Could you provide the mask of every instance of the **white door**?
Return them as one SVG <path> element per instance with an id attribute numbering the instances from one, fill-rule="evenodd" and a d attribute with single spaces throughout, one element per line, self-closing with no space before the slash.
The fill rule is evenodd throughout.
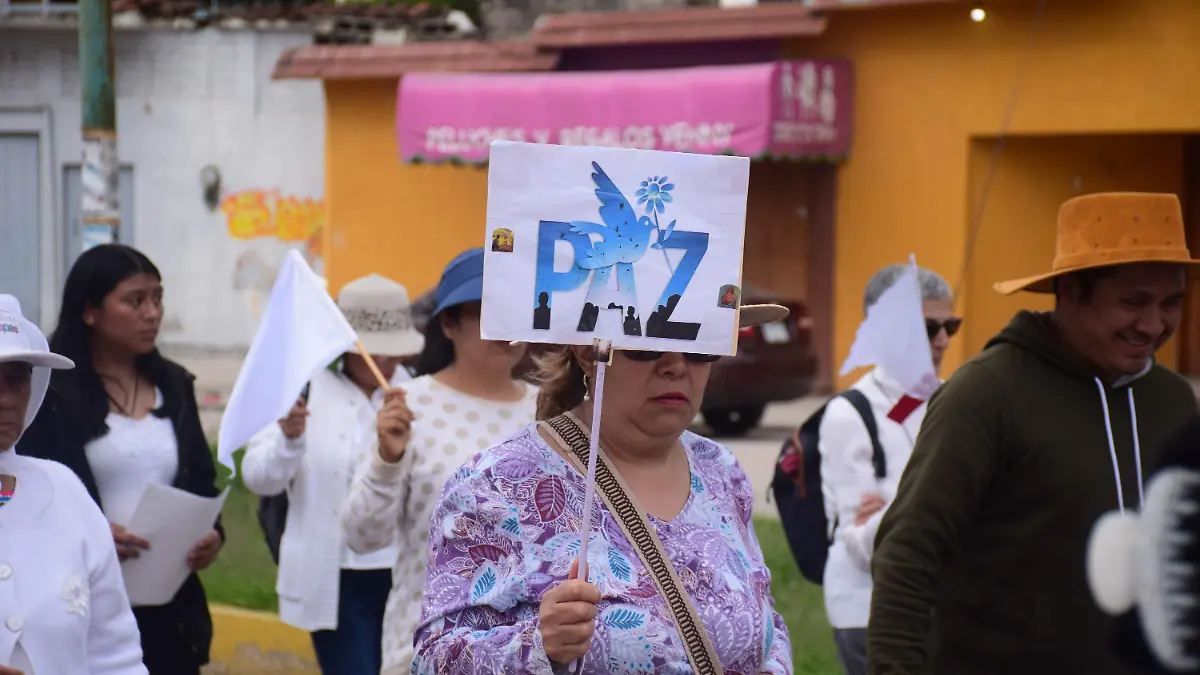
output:
<path id="1" fill-rule="evenodd" d="M 40 316 L 39 282 L 40 206 L 39 136 L 32 134 L 0 134 L 0 292 L 16 296 L 26 317 L 37 322 Z"/>

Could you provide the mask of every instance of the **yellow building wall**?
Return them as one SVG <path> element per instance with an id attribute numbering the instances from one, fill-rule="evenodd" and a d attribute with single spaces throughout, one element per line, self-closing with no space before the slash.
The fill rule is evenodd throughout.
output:
<path id="1" fill-rule="evenodd" d="M 326 167 L 327 239 L 325 243 L 326 272 L 333 295 L 347 282 L 370 273 L 382 274 L 405 285 L 413 297 L 437 284 L 444 266 L 462 250 L 483 245 L 486 208 L 486 168 L 402 164 L 395 133 L 397 80 L 326 81 L 327 136 Z"/>
<path id="2" fill-rule="evenodd" d="M 845 358 L 860 319 L 861 288 L 877 269 L 915 253 L 919 262 L 964 288 L 958 307 L 968 323 L 948 354 L 944 376 L 977 351 L 1018 307 L 1045 308 L 1047 299 L 1028 295 L 1004 299 L 989 290 L 992 282 L 1045 268 L 1052 257 L 1054 220 L 1059 202 L 1075 194 L 1108 189 L 1180 190 L 1179 134 L 1200 129 L 1200 3 L 1193 0 L 1058 0 L 1047 2 L 1046 16 L 1034 44 L 1028 43 L 1036 1 L 989 2 L 986 22 L 970 22 L 967 3 L 838 12 L 823 37 L 794 40 L 785 46 L 788 58 L 837 57 L 854 61 L 856 80 L 853 153 L 838 172 L 834 301 L 834 368 Z M 486 168 L 408 165 L 400 162 L 395 136 L 395 80 L 327 81 L 326 272 L 334 294 L 346 281 L 374 271 L 406 284 L 414 296 L 435 284 L 446 261 L 463 249 L 482 244 L 486 203 Z M 971 199 L 982 188 L 991 142 L 1000 132 L 1009 99 L 1019 82 L 1016 109 L 987 204 L 975 257 L 964 280 L 963 273 Z M 1165 350 L 1162 359 L 1173 364 L 1175 350 Z"/>
<path id="3" fill-rule="evenodd" d="M 915 253 L 920 264 L 940 272 L 954 284 L 961 278 L 969 219 L 971 187 L 980 182 L 981 150 L 972 139 L 997 137 L 1013 88 L 1022 82 L 1009 133 L 1019 136 L 1164 133 L 1200 130 L 1200 3 L 1193 0 L 1057 0 L 1046 3 L 1046 15 L 1034 45 L 1028 42 L 1036 1 L 988 2 L 988 20 L 977 24 L 969 20 L 970 2 L 834 13 L 825 36 L 789 42 L 788 57 L 842 57 L 854 61 L 856 77 L 853 150 L 838 176 L 834 304 L 835 363 L 844 360 L 861 317 L 860 300 L 864 284 L 877 269 Z M 1059 201 L 1075 194 L 1113 188 L 1178 189 L 1180 165 L 1171 139 L 1069 141 L 1031 139 L 1006 143 L 987 205 L 980 246 L 958 309 L 968 321 L 965 338 L 956 340 L 947 358 L 944 376 L 977 350 L 1017 307 L 1045 307 L 1045 300 L 1030 296 L 1004 300 L 990 291 L 991 282 L 1047 268 L 1053 252 L 1053 230 Z M 1071 183 L 1074 175 L 1083 175 L 1082 185 Z"/>
<path id="4" fill-rule="evenodd" d="M 1002 296 L 992 291 L 991 284 L 1000 278 L 1020 278 L 1049 270 L 1055 245 L 1056 214 L 1060 203 L 1082 192 L 1137 191 L 1179 193 L 1182 189 L 1183 139 L 1178 135 L 1143 135 L 1135 136 L 1077 136 L 1008 138 L 1003 144 L 1003 159 L 993 177 L 992 194 L 1013 196 L 990 203 L 978 234 L 961 304 L 969 312 L 961 340 L 968 355 L 977 353 L 1020 309 L 1052 310 L 1053 296 L 1029 294 Z M 980 193 L 993 151 L 994 140 L 975 140 L 970 145 L 971 195 Z M 1174 340 L 1159 350 L 1159 361 L 1172 368 L 1177 363 Z"/>

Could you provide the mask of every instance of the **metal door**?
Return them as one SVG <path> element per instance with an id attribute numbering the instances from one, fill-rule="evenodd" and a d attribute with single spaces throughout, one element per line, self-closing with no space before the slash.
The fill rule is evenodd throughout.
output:
<path id="1" fill-rule="evenodd" d="M 63 182 L 63 190 L 65 223 L 63 280 L 81 251 L 82 243 L 81 192 L 80 165 L 68 165 L 64 167 Z M 121 222 L 115 236 L 115 241 L 129 245 L 133 242 L 134 223 L 133 219 L 134 207 L 134 171 L 132 167 L 122 166 L 120 170 L 119 183 L 119 203 Z"/>
<path id="2" fill-rule="evenodd" d="M 32 134 L 0 134 L 0 292 L 14 295 L 18 298 L 25 316 L 36 323 L 40 320 L 39 276 L 40 212 L 40 187 L 39 137 Z"/>

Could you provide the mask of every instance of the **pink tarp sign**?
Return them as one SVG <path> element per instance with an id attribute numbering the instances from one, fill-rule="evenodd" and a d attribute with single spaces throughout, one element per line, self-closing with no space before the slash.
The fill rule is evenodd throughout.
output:
<path id="1" fill-rule="evenodd" d="M 570 145 L 604 146 L 757 157 L 763 155 L 839 160 L 848 154 L 851 138 L 853 79 L 852 64 L 842 60 L 817 60 L 663 70 L 518 74 L 410 74 L 400 81 L 396 132 L 404 161 L 486 162 L 491 141 L 502 140 Z"/>

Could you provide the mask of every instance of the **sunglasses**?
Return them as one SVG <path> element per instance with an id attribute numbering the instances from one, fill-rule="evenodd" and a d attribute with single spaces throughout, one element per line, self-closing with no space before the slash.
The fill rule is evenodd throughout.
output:
<path id="1" fill-rule="evenodd" d="M 661 351 L 623 350 L 620 352 L 629 360 L 640 362 L 648 362 L 655 361 L 662 358 L 666 353 Z M 721 359 L 719 355 L 700 354 L 692 353 L 684 353 L 683 355 L 686 361 L 694 363 L 711 363 Z"/>
<path id="2" fill-rule="evenodd" d="M 953 337 L 960 329 L 963 322 L 963 318 L 952 318 L 941 322 L 928 319 L 925 321 L 928 338 L 931 341 L 936 338 L 944 328 L 948 337 Z"/>

